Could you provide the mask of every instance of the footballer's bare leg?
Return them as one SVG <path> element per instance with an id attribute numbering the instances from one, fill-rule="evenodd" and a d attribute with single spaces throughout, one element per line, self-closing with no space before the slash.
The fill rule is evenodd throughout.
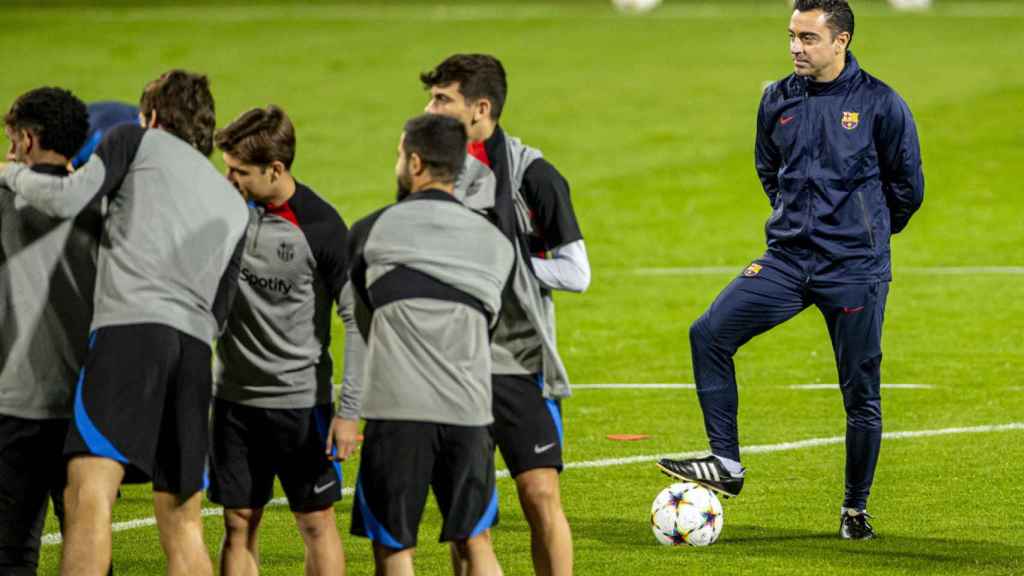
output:
<path id="1" fill-rule="evenodd" d="M 373 547 L 375 563 L 375 572 L 376 576 L 414 576 L 413 561 L 415 548 L 409 548 L 398 550 L 390 548 L 374 543 Z"/>
<path id="2" fill-rule="evenodd" d="M 334 507 L 329 505 L 327 508 L 313 512 L 295 513 L 296 524 L 305 544 L 305 576 L 344 576 L 346 572 L 343 548 L 341 539 L 337 529 Z"/>
<path id="3" fill-rule="evenodd" d="M 531 551 L 536 576 L 567 576 L 573 573 L 573 548 L 570 528 L 561 504 L 558 471 L 553 468 L 537 468 L 520 473 L 515 478 L 520 503 L 531 530 Z"/>
<path id="4" fill-rule="evenodd" d="M 485 533 L 463 541 L 455 542 L 454 546 L 461 557 L 465 559 L 466 576 L 501 576 L 501 570 L 493 550 L 489 535 Z"/>
<path id="5" fill-rule="evenodd" d="M 450 551 L 454 576 L 470 576 L 469 561 L 466 546 L 461 546 L 454 542 L 450 542 Z M 493 550 L 493 543 L 490 536 L 490 530 L 486 529 L 477 538 L 485 538 Z M 503 576 L 503 572 L 499 563 L 497 566 L 496 576 Z"/>
<path id="6" fill-rule="evenodd" d="M 110 459 L 92 456 L 77 456 L 68 462 L 68 483 L 64 495 L 66 519 L 61 574 L 65 576 L 103 576 L 107 574 L 111 561 L 111 525 L 112 509 L 117 497 L 117 491 L 124 476 L 124 468 L 119 462 Z"/>
<path id="7" fill-rule="evenodd" d="M 203 539 L 203 534 L 201 512 L 202 492 L 193 493 L 187 500 L 182 501 L 177 494 L 155 491 L 153 495 L 155 512 L 161 545 L 167 558 L 167 575 L 172 576 L 213 576 L 213 567 Z"/>
<path id="8" fill-rule="evenodd" d="M 263 512 L 262 508 L 250 509 L 224 509 L 224 521 L 225 531 L 220 558 L 220 568 L 222 576 L 254 576 L 258 575 L 259 557 L 259 542 L 258 535 Z"/>

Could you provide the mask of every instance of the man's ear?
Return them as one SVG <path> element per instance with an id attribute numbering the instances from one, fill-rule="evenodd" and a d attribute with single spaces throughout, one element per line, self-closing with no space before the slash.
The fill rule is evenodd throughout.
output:
<path id="1" fill-rule="evenodd" d="M 491 113 L 492 105 L 491 101 L 486 98 L 480 98 L 473 104 L 474 111 L 473 124 L 477 123 L 489 117 Z"/>
<path id="2" fill-rule="evenodd" d="M 18 136 L 22 141 L 24 145 L 23 150 L 26 157 L 32 154 L 38 147 L 38 139 L 35 133 L 28 129 L 20 129 Z"/>
<path id="3" fill-rule="evenodd" d="M 272 183 L 283 176 L 287 169 L 281 161 L 274 161 L 270 164 L 271 176 L 271 181 Z"/>
<path id="4" fill-rule="evenodd" d="M 158 122 L 156 110 L 155 109 L 150 112 L 148 119 L 142 112 L 139 113 L 140 121 L 140 125 L 144 128 L 155 128 L 159 127 Z"/>
<path id="5" fill-rule="evenodd" d="M 836 46 L 836 54 L 840 53 L 840 50 L 844 51 L 848 49 L 849 43 L 851 38 L 849 32 L 844 31 L 837 35 L 835 44 Z"/>
<path id="6" fill-rule="evenodd" d="M 416 152 L 410 154 L 408 158 L 408 167 L 411 174 L 419 176 L 425 168 L 425 166 L 421 158 Z"/>

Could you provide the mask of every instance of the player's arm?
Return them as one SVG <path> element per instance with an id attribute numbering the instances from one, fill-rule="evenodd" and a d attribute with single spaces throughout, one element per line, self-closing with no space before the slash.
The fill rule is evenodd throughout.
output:
<path id="1" fill-rule="evenodd" d="M 328 458 L 344 460 L 355 450 L 358 430 L 361 395 L 361 382 L 359 378 L 365 350 L 365 346 L 354 320 L 354 299 L 348 279 L 347 258 L 346 251 L 349 239 L 349 232 L 340 216 L 331 208 L 329 213 L 322 214 L 318 221 L 305 230 L 313 249 L 317 267 L 317 274 L 325 285 L 329 298 L 337 304 L 337 309 L 346 326 L 344 362 L 344 377 L 340 395 L 339 410 L 332 422 L 325 447 Z"/>
<path id="2" fill-rule="evenodd" d="M 545 259 L 533 257 L 532 263 L 536 277 L 542 286 L 549 289 L 582 293 L 590 286 L 591 272 L 584 241 L 580 239 L 549 251 L 550 258 Z"/>
<path id="3" fill-rule="evenodd" d="M 142 127 L 131 125 L 122 125 L 110 131 L 97 148 L 91 159 L 81 169 L 66 177 L 38 173 L 21 164 L 8 164 L 0 174 L 0 184 L 4 183 L 36 209 L 55 218 L 68 219 L 78 214 L 97 197 L 107 195 L 119 188 L 134 159 L 145 132 Z"/>
<path id="4" fill-rule="evenodd" d="M 326 449 L 329 458 L 333 447 L 337 447 L 336 459 L 345 459 L 355 449 L 359 415 L 364 385 L 362 378 L 366 347 L 372 316 L 372 310 L 366 284 L 366 263 L 363 250 L 373 224 L 383 211 L 383 209 L 355 223 L 347 238 L 345 254 L 345 260 L 348 266 L 347 277 L 348 281 L 343 287 L 338 299 L 338 312 L 344 322 L 346 334 L 345 341 L 344 374 L 337 417 L 333 419 Z"/>
<path id="5" fill-rule="evenodd" d="M 540 228 L 548 248 L 549 259 L 532 257 L 531 262 L 535 275 L 542 286 L 554 290 L 582 292 L 589 288 L 591 272 L 583 237 L 572 205 L 569 184 L 553 165 L 543 159 L 538 159 L 531 164 L 524 175 L 522 190 L 527 204 L 533 212 L 535 224 Z"/>
<path id="6" fill-rule="evenodd" d="M 904 229 L 912 216 L 924 201 L 924 182 L 919 141 L 915 123 L 908 106 L 898 94 L 891 92 L 888 101 L 888 107 L 876 122 L 874 138 L 879 161 L 880 175 L 883 190 L 890 213 L 891 232 L 895 234 Z"/>
<path id="7" fill-rule="evenodd" d="M 241 262 L 244 251 L 246 235 L 244 231 L 234 249 L 231 257 L 218 285 L 218 287 L 212 307 L 212 311 L 217 325 L 218 334 L 222 334 L 226 328 L 228 319 L 238 290 L 238 280 L 241 268 Z"/>
<path id="8" fill-rule="evenodd" d="M 771 124 L 766 111 L 766 102 L 773 87 L 769 87 L 762 96 L 758 111 L 756 127 L 755 148 L 755 167 L 760 180 L 771 205 L 774 206 L 779 191 L 778 172 L 781 166 L 781 154 L 771 138 Z"/>
<path id="9" fill-rule="evenodd" d="M 342 289 L 338 303 L 338 314 L 342 318 L 345 328 L 344 375 L 338 403 L 339 408 L 332 424 L 325 452 L 330 455 L 333 448 L 337 449 L 335 457 L 340 460 L 344 460 L 354 451 L 356 447 L 362 396 L 364 388 L 362 379 L 366 350 L 366 345 L 355 318 L 355 298 L 351 282 Z"/>

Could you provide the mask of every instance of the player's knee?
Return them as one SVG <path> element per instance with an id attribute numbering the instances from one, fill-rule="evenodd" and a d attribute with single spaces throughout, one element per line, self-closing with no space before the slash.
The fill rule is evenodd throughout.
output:
<path id="1" fill-rule="evenodd" d="M 882 416 L 880 403 L 876 402 L 867 402 L 847 407 L 847 426 L 854 429 L 865 431 L 874 431 L 882 429 Z"/>
<path id="2" fill-rule="evenodd" d="M 303 538 L 307 540 L 315 540 L 321 538 L 330 531 L 336 529 L 333 507 L 330 507 L 323 510 L 312 512 L 295 514 L 296 522 L 299 531 Z"/>
<path id="3" fill-rule="evenodd" d="M 690 325 L 689 334 L 690 343 L 693 350 L 698 350 L 707 349 L 713 340 L 713 336 L 712 325 L 708 318 L 707 314 L 703 314 Z"/>
<path id="4" fill-rule="evenodd" d="M 260 510 L 248 509 L 233 509 L 224 511 L 224 519 L 225 531 L 229 537 L 246 537 L 258 529 L 260 521 L 262 515 Z"/>
<path id="5" fill-rule="evenodd" d="M 526 477 L 517 482 L 520 498 L 524 506 L 534 512 L 542 514 L 560 506 L 560 497 L 557 473 L 552 470 L 550 474 L 545 470 L 531 475 L 534 471 L 525 473 Z"/>

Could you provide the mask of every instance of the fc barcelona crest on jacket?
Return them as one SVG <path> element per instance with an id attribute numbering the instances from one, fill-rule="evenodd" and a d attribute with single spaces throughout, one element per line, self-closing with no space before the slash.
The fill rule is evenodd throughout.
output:
<path id="1" fill-rule="evenodd" d="M 294 258 L 295 252 L 293 246 L 289 243 L 285 242 L 281 242 L 277 249 L 277 254 L 281 261 L 285 262 L 289 262 Z"/>
<path id="2" fill-rule="evenodd" d="M 841 122 L 842 127 L 847 130 L 853 130 L 858 126 L 859 122 L 859 112 L 845 112 L 844 110 Z"/>

